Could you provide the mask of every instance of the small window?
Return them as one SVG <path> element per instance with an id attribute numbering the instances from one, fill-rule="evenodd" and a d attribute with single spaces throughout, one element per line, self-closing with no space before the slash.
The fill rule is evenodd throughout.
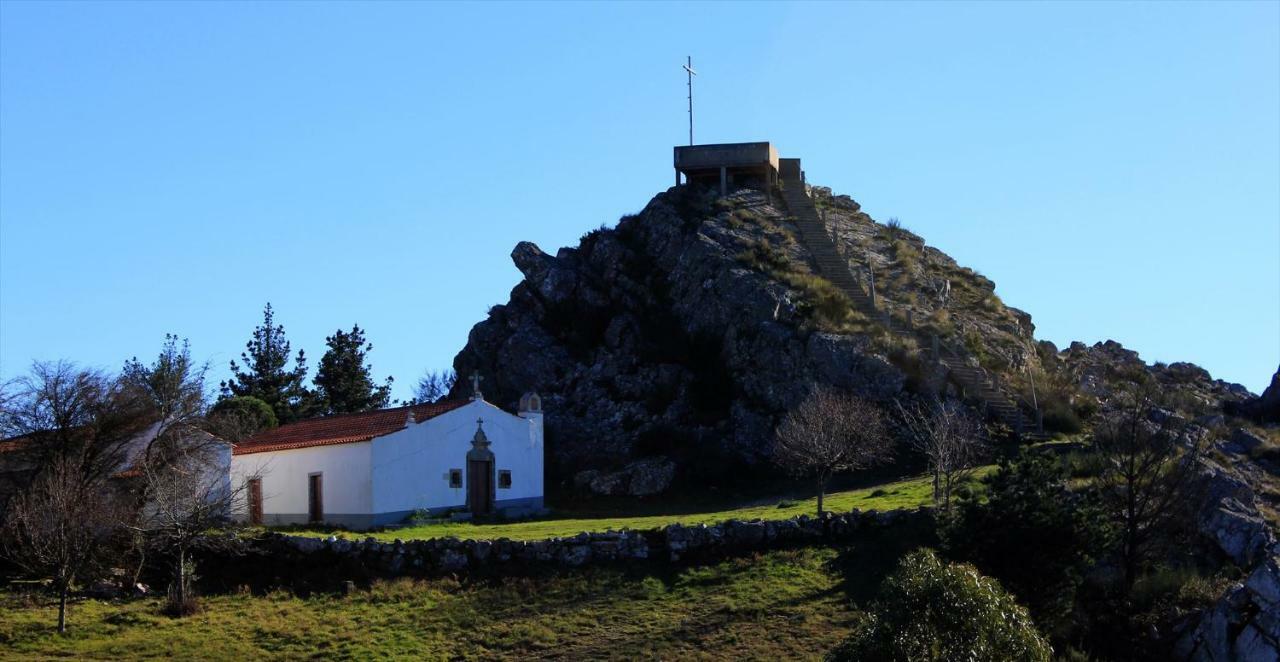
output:
<path id="1" fill-rule="evenodd" d="M 511 477 L 511 470 L 500 470 L 498 473 L 498 488 L 503 489 L 510 489 L 512 484 Z"/>
<path id="2" fill-rule="evenodd" d="M 462 488 L 463 484 L 462 473 L 462 469 L 450 469 L 448 475 L 449 484 L 450 488 Z"/>

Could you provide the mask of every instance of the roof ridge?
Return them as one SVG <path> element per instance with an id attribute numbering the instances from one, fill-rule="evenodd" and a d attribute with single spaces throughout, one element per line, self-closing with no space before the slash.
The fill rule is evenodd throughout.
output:
<path id="1" fill-rule="evenodd" d="M 325 416 L 293 422 L 268 430 L 263 431 L 235 445 L 233 454 L 240 454 L 360 442 L 389 434 L 404 428 L 406 424 L 405 412 L 411 412 L 415 423 L 421 423 L 459 408 L 473 401 L 467 397 L 430 403 L 422 403 L 362 412 L 354 412 Z"/>

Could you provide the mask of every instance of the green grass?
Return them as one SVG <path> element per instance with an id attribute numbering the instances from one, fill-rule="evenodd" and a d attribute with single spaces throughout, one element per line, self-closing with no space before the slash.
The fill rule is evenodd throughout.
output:
<path id="1" fill-rule="evenodd" d="M 259 597 L 245 594 L 204 597 L 202 612 L 181 620 L 159 615 L 159 598 L 112 602 L 79 599 L 70 606 L 67 636 L 54 635 L 55 606 L 48 599 L 36 604 L 11 593 L 0 598 L 0 657 L 32 659 L 258 659 L 265 658 L 379 659 L 411 657 L 417 659 L 641 658 L 682 659 L 818 659 L 848 633 L 858 617 L 854 599 L 879 581 L 898 545 L 897 538 L 843 550 L 821 547 L 771 552 L 703 566 L 676 568 L 659 564 L 586 569 L 559 574 L 462 583 L 453 579 L 389 581 L 345 597 L 319 594 L 304 598 L 280 591 Z"/>
<path id="2" fill-rule="evenodd" d="M 442 522 L 402 528 L 370 534 L 358 533 L 338 533 L 316 530 L 290 530 L 295 535 L 358 537 L 372 536 L 382 541 L 420 539 L 452 536 L 465 539 L 494 539 L 503 537 L 515 540 L 530 540 L 573 536 L 580 532 L 631 529 L 653 529 L 677 522 L 684 524 L 712 524 L 731 519 L 787 519 L 801 514 L 816 514 L 816 498 L 798 500 L 774 500 L 747 507 L 691 513 L 628 516 L 624 517 L 567 513 L 561 516 L 505 523 Z M 887 510 L 918 507 L 931 503 L 931 482 L 926 476 L 892 483 L 826 495 L 824 506 L 827 510 L 839 512 L 858 508 L 864 510 Z"/>

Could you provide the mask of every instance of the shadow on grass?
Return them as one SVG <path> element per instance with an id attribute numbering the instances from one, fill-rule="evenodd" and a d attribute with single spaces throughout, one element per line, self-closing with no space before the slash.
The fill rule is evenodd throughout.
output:
<path id="1" fill-rule="evenodd" d="M 842 549 L 836 558 L 831 562 L 832 568 L 842 579 L 839 587 L 850 600 L 861 607 L 874 598 L 884 578 L 894 570 L 902 557 L 919 547 L 937 547 L 938 541 L 935 528 L 931 522 L 911 522 L 869 533 L 866 537 Z"/>

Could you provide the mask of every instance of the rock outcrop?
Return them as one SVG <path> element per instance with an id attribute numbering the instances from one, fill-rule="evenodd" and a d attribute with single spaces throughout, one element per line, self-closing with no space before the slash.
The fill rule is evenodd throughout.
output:
<path id="1" fill-rule="evenodd" d="M 872 336 L 830 326 L 804 293 L 803 275 L 810 272 L 806 250 L 796 240 L 784 211 L 763 192 L 744 190 L 722 199 L 679 188 L 658 195 L 637 215 L 622 219 L 616 228 L 587 233 L 577 248 L 562 248 L 553 256 L 527 241 L 516 246 L 511 257 L 524 276 L 505 305 L 493 306 L 488 318 L 475 326 L 453 365 L 460 375 L 480 371 L 491 401 L 512 405 L 521 392 L 533 389 L 544 395 L 550 470 L 564 482 L 588 468 L 599 472 L 580 482 L 604 493 L 646 493 L 668 481 L 633 478 L 626 464 L 659 455 L 684 468 L 696 462 L 703 480 L 740 467 L 764 464 L 776 422 L 818 382 L 852 390 L 882 400 L 900 394 L 909 377 Z M 750 250 L 767 246 L 766 264 L 752 261 Z"/>
<path id="2" fill-rule="evenodd" d="M 779 421 L 816 383 L 851 390 L 874 400 L 901 399 L 917 392 L 973 397 L 954 376 L 958 367 L 987 374 L 1012 406 L 1030 414 L 1038 373 L 1072 392 L 1055 394 L 1085 418 L 1095 399 L 1104 410 L 1118 384 L 1140 375 L 1177 394 L 1179 412 L 1195 417 L 1222 413 L 1223 405 L 1254 398 L 1244 387 L 1212 379 L 1205 370 L 1188 363 L 1148 365 L 1117 343 L 1073 344 L 1065 351 L 1034 339 L 1031 315 L 1002 303 L 991 280 L 963 266 L 896 223 L 876 224 L 852 199 L 818 186 L 809 189 L 823 224 L 858 282 L 875 284 L 875 315 L 854 306 L 845 293 L 818 275 L 822 268 L 805 245 L 782 202 L 767 193 L 744 189 L 723 197 L 682 185 L 655 196 L 641 212 L 584 235 L 578 246 L 549 254 L 530 242 L 518 243 L 511 255 L 524 280 L 473 329 L 453 365 L 458 374 L 482 373 L 487 396 L 499 405 L 514 406 L 521 392 L 536 391 L 544 396 L 549 471 L 552 481 L 568 485 L 583 471 L 595 471 L 575 482 L 600 494 L 648 494 L 650 482 L 632 479 L 628 464 L 659 456 L 672 461 L 677 482 L 695 466 L 699 485 L 767 465 L 772 433 Z M 452 396 L 467 395 L 467 386 L 459 383 Z"/>
<path id="3" fill-rule="evenodd" d="M 1229 413 L 1248 417 L 1262 423 L 1280 423 L 1280 369 L 1278 369 L 1268 386 L 1260 397 L 1231 405 L 1228 409 Z"/>
<path id="4" fill-rule="evenodd" d="M 1213 607 L 1200 614 L 1179 636 L 1173 651 L 1176 659 L 1203 662 L 1280 660 L 1280 545 L 1273 529 L 1262 513 L 1259 499 L 1250 483 L 1237 471 L 1229 470 L 1206 458 L 1201 461 L 1206 488 L 1204 506 L 1199 515 L 1198 524 L 1201 534 L 1216 545 L 1222 554 L 1238 567 L 1248 572 L 1246 579 L 1229 587 Z"/>
<path id="5" fill-rule="evenodd" d="M 578 472 L 574 477 L 575 487 L 602 496 L 650 496 L 662 493 L 670 486 L 675 476 L 676 464 L 667 457 L 644 458 L 628 464 L 618 471 L 606 472 L 594 469 L 589 469 Z"/>
<path id="6" fill-rule="evenodd" d="M 1193 415 L 1206 415 L 1223 412 L 1224 406 L 1250 401 L 1254 396 L 1242 385 L 1213 379 L 1206 370 L 1194 364 L 1185 362 L 1147 364 L 1134 352 L 1112 339 L 1089 346 L 1076 341 L 1060 353 L 1049 343 L 1041 343 L 1054 351 L 1058 369 L 1072 375 L 1080 392 L 1095 398 L 1106 408 L 1120 389 L 1130 387 L 1142 380 L 1149 379 L 1185 413 Z"/>

